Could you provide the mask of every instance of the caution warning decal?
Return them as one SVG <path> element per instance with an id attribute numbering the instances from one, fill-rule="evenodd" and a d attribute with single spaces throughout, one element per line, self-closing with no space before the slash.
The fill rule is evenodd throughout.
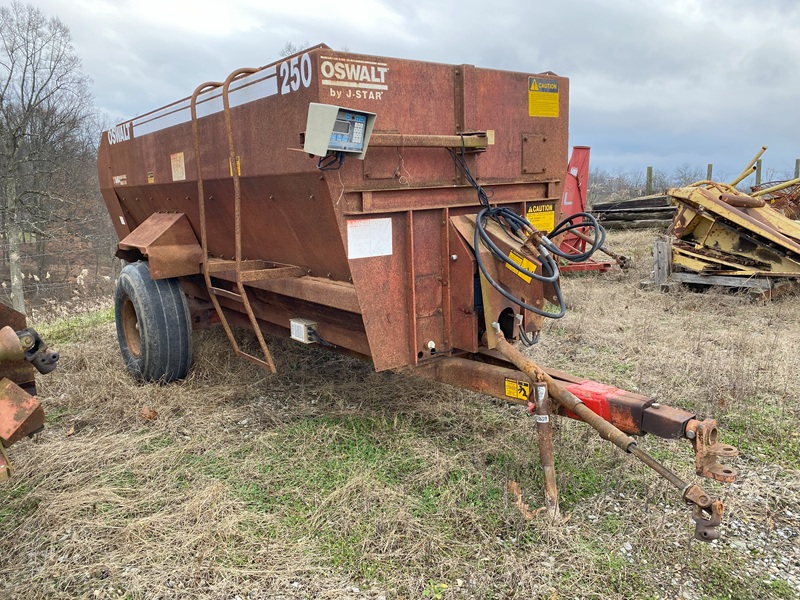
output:
<path id="1" fill-rule="evenodd" d="M 555 213 L 553 204 L 539 204 L 535 205 L 529 205 L 526 214 L 528 221 L 539 230 L 547 233 L 553 230 L 555 226 Z"/>
<path id="2" fill-rule="evenodd" d="M 511 250 L 508 255 L 509 259 L 529 272 L 535 272 L 536 268 L 536 264 L 524 257 Z M 517 269 L 506 262 L 506 267 L 517 275 L 527 283 L 531 283 L 532 279 L 530 276 Z"/>
<path id="3" fill-rule="evenodd" d="M 530 383 L 527 381 L 517 380 L 509 378 L 505 378 L 505 394 L 507 397 L 527 401 L 530 395 Z"/>
<path id="4" fill-rule="evenodd" d="M 529 112 L 529 116 L 534 117 L 559 118 L 559 81 L 540 77 L 529 77 L 528 94 Z"/>

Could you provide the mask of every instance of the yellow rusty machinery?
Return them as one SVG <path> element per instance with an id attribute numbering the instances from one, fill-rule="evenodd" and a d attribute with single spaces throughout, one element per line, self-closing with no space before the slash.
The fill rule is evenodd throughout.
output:
<path id="1" fill-rule="evenodd" d="M 800 279 L 800 223 L 794 221 L 762 197 L 783 188 L 776 185 L 748 195 L 735 188 L 752 170 L 759 153 L 738 178 L 730 184 L 708 181 L 700 181 L 689 186 L 667 190 L 667 194 L 677 208 L 670 231 L 672 237 L 671 262 L 673 274 L 682 272 L 700 276 L 685 281 L 696 283 L 718 283 L 731 286 L 750 280 L 768 278 L 770 287 L 776 279 Z M 786 181 L 783 187 L 794 184 Z"/>
<path id="2" fill-rule="evenodd" d="M 770 182 L 764 184 L 751 187 L 752 196 L 756 197 L 760 197 L 767 201 L 772 208 L 776 209 L 787 217 L 794 220 L 800 220 L 800 177 L 789 180 Z"/>

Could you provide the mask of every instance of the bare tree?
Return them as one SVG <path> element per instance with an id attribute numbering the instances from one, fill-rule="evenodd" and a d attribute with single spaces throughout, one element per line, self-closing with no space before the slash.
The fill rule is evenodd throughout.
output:
<path id="1" fill-rule="evenodd" d="M 706 179 L 707 172 L 698 167 L 693 167 L 688 163 L 685 162 L 674 169 L 672 176 L 672 182 L 675 187 L 681 187 L 690 185 L 693 183 Z"/>
<path id="2" fill-rule="evenodd" d="M 284 45 L 279 51 L 279 56 L 283 58 L 287 57 L 300 52 L 305 49 L 311 47 L 307 40 L 300 44 L 294 44 L 293 42 L 287 41 Z"/>
<path id="3" fill-rule="evenodd" d="M 25 312 L 23 277 L 20 265 L 22 240 L 27 238 L 38 239 L 48 237 L 47 226 L 57 213 L 64 212 L 63 186 L 59 186 L 73 161 L 92 154 L 91 129 L 94 113 L 89 80 L 83 73 L 80 59 L 76 56 L 68 27 L 57 18 L 47 18 L 39 9 L 15 1 L 8 7 L 0 7 L 0 196 L 3 210 L 0 221 L 7 243 L 13 306 L 18 310 Z"/>

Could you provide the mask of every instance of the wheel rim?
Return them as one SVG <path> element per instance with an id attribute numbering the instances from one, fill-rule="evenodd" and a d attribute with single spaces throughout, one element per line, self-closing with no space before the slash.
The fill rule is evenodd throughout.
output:
<path id="1" fill-rule="evenodd" d="M 141 353 L 141 335 L 140 337 L 138 318 L 134 306 L 130 298 L 126 298 L 122 306 L 121 315 L 121 321 L 126 342 L 129 350 L 133 357 L 138 358 Z"/>

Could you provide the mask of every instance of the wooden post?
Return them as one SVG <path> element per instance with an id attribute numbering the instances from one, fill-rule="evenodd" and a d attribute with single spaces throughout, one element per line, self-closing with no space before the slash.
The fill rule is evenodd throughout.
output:
<path id="1" fill-rule="evenodd" d="M 653 195 L 653 169 L 652 165 L 647 167 L 646 184 L 646 195 Z"/>
<path id="2" fill-rule="evenodd" d="M 667 237 L 663 236 L 656 239 L 653 250 L 654 262 L 654 269 L 652 275 L 652 279 L 655 286 L 662 289 L 670 278 L 671 272 L 672 247 L 671 240 Z"/>
<path id="3" fill-rule="evenodd" d="M 761 184 L 762 170 L 762 159 L 758 159 L 757 163 L 756 164 L 756 178 L 755 185 L 758 186 Z"/>
<path id="4" fill-rule="evenodd" d="M 711 181 L 712 179 L 713 168 L 713 164 L 709 163 L 707 167 L 707 180 Z"/>
<path id="5" fill-rule="evenodd" d="M 795 160 L 796 161 L 794 177 L 796 179 L 800 177 L 800 158 Z"/>

